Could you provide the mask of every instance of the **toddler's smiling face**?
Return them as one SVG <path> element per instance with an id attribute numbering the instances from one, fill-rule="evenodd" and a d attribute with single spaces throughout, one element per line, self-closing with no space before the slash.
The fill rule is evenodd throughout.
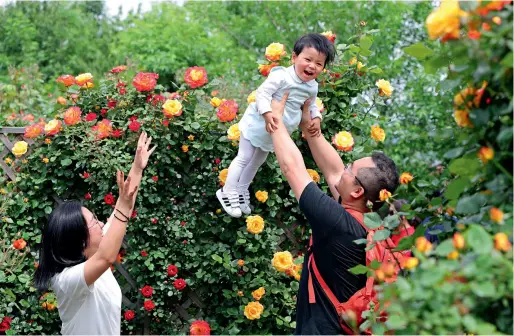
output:
<path id="1" fill-rule="evenodd" d="M 315 48 L 309 47 L 305 47 L 299 55 L 293 53 L 292 57 L 292 61 L 295 65 L 295 71 L 298 76 L 302 81 L 306 82 L 311 80 L 317 78 L 322 71 L 323 71 L 326 59 L 326 55 L 317 51 Z"/>

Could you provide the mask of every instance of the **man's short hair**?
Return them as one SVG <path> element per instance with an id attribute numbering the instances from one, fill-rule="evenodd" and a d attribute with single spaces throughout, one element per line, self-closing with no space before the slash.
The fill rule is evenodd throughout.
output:
<path id="1" fill-rule="evenodd" d="M 359 169 L 358 174 L 358 179 L 362 182 L 366 189 L 366 199 L 373 202 L 373 211 L 377 211 L 384 204 L 379 198 L 379 194 L 382 189 L 385 189 L 390 192 L 394 193 L 399 184 L 399 175 L 394 161 L 387 156 L 382 152 L 374 152 L 371 157 L 376 167 L 368 167 Z"/>

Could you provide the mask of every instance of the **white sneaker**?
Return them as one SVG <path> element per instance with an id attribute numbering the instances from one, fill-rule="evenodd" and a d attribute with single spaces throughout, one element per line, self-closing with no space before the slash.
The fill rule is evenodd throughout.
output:
<path id="1" fill-rule="evenodd" d="M 239 193 L 239 207 L 243 214 L 247 215 L 251 214 L 252 210 L 250 206 L 250 194 L 248 190 L 246 190 L 241 193 Z"/>
<path id="2" fill-rule="evenodd" d="M 237 192 L 224 192 L 221 188 L 215 193 L 218 199 L 226 213 L 233 217 L 238 218 L 242 216 L 241 210 L 239 206 L 239 196 Z"/>

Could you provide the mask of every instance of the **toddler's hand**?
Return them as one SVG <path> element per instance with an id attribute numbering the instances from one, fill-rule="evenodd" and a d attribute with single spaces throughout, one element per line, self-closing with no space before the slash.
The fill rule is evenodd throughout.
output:
<path id="1" fill-rule="evenodd" d="M 321 135 L 321 119 L 317 117 L 310 121 L 308 128 L 308 131 L 311 137 L 317 137 Z"/>
<path id="2" fill-rule="evenodd" d="M 263 116 L 265 120 L 266 124 L 266 131 L 271 134 L 277 129 L 277 125 L 272 112 L 266 112 L 268 113 L 264 113 Z"/>

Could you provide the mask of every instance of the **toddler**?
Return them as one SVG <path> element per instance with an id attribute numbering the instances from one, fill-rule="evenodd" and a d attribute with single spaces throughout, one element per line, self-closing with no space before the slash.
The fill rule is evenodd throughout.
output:
<path id="1" fill-rule="evenodd" d="M 316 104 L 318 85 L 316 79 L 328 64 L 334 60 L 335 50 L 333 43 L 321 34 L 311 33 L 301 37 L 296 41 L 293 49 L 292 60 L 293 65 L 287 68 L 277 66 L 273 68 L 267 78 L 256 91 L 256 102 L 250 103 L 239 124 L 240 137 L 238 154 L 229 166 L 227 178 L 224 187 L 215 192 L 217 197 L 226 212 L 233 217 L 240 217 L 243 213 L 247 215 L 251 213 L 250 202 L 249 186 L 259 168 L 265 161 L 269 152 L 274 150 L 272 140 L 270 135 L 276 128 L 271 111 L 271 99 L 280 100 L 285 92 L 289 92 L 282 121 L 290 134 L 299 127 L 302 115 L 302 105 L 310 99 L 309 108 L 311 116 L 311 122 L 310 129 L 314 132 L 320 132 L 321 114 Z"/>

